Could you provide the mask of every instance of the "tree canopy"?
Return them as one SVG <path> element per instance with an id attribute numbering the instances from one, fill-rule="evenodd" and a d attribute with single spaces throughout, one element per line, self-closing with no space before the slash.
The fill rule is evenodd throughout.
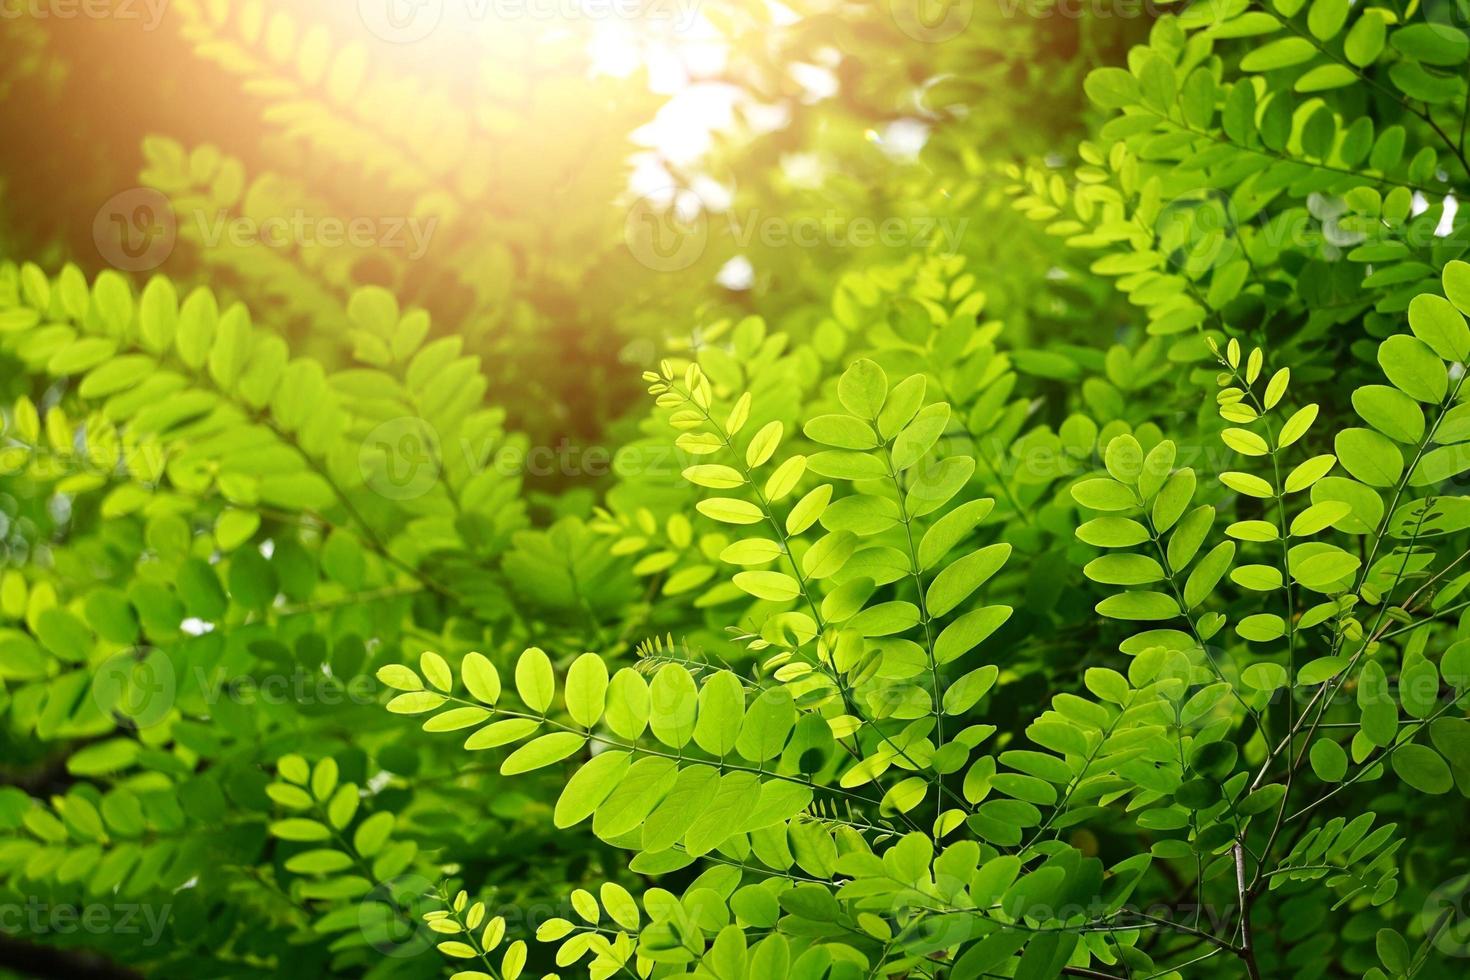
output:
<path id="1" fill-rule="evenodd" d="M 1379 0 L 883 0 L 525 0 L 304 5 L 275 0 L 0 1 L 0 968 L 0 976 L 515 980 L 527 976 L 969 980 L 1462 977 L 1470 954 L 1470 390 L 1470 210 L 1470 3 Z"/>

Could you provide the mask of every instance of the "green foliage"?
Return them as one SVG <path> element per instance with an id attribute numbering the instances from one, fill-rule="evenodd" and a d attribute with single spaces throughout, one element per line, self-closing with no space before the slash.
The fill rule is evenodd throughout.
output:
<path id="1" fill-rule="evenodd" d="M 287 250 L 211 239 L 206 223 L 184 221 L 169 266 L 134 278 L 45 236 L 0 208 L 0 880 L 0 969 L 45 947 L 57 972 L 202 977 L 904 977 L 1458 977 L 1463 971 L 1470 773 L 1470 400 L 1470 238 L 1454 202 L 1470 194 L 1464 143 L 1470 36 L 1454 24 L 1461 8 L 1211 0 L 1136 21 L 975 5 L 962 32 L 908 10 L 797 4 L 782 24 L 740 3 L 705 12 L 732 43 L 728 82 L 758 105 L 785 109 L 785 130 L 730 133 L 673 182 L 676 201 L 731 173 L 730 223 L 706 200 L 698 254 L 679 270 L 658 269 L 637 234 L 670 219 L 662 199 L 628 206 L 627 136 L 656 110 L 642 78 L 591 76 L 582 37 L 491 40 L 464 95 L 434 65 L 412 66 L 270 3 L 179 2 L 170 15 L 182 45 L 257 99 L 268 135 L 257 148 L 193 130 L 144 140 L 140 181 L 180 215 L 326 220 L 360 208 L 440 220 L 430 253 L 300 240 Z M 961 237 L 799 247 L 743 232 L 739 221 L 812 222 L 832 213 L 873 220 L 955 222 Z M 75 61 L 40 17 L 6 32 L 0 94 L 42 98 Z M 791 65 L 834 67 L 837 99 L 792 90 Z M 922 122 L 927 140 L 914 161 L 888 143 L 891 124 Z M 109 912 L 104 927 L 62 931 L 58 910 Z M 710 282 L 736 256 L 752 263 L 749 289 Z M 145 910 L 152 931 L 123 928 L 122 909 Z M 569 431 L 603 456 L 565 457 Z M 652 406 L 629 400 L 640 369 Z"/>

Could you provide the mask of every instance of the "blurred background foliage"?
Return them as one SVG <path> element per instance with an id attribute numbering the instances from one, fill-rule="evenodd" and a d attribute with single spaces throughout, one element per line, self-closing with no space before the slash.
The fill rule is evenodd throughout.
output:
<path id="1" fill-rule="evenodd" d="M 354 287 L 377 284 L 432 315 L 436 334 L 462 336 L 518 428 L 542 440 L 596 442 L 637 394 L 631 379 L 653 360 L 672 323 L 758 312 L 808 333 L 838 270 L 892 259 L 925 229 L 857 248 L 824 231 L 803 247 L 772 222 L 817 229 L 916 217 L 935 224 L 927 237 L 980 261 L 1028 250 L 1008 279 L 987 286 L 997 313 L 1023 331 L 1032 317 L 1053 325 L 1077 314 L 1058 289 L 1036 288 L 1060 256 L 1039 231 L 1009 208 L 1002 167 L 1049 153 L 1066 155 L 1086 121 L 1081 75 L 1147 29 L 1141 19 L 1081 20 L 1044 8 L 960 4 L 954 11 L 882 4 L 656 4 L 636 17 L 509 20 L 492 28 L 447 17 L 426 37 L 402 44 L 390 30 L 367 30 L 357 11 L 314 11 L 293 3 L 139 2 L 112 16 L 20 16 L 5 20 L 4 128 L 19 136 L 0 150 L 12 254 L 75 262 L 89 274 L 108 266 L 93 237 L 99 211 L 158 201 L 152 195 L 107 202 L 140 186 L 167 198 L 178 241 L 155 268 L 183 283 L 205 282 L 329 365 L 351 356 L 345 306 Z M 364 246 L 323 244 L 324 234 L 301 234 L 275 248 L 229 241 L 223 219 L 370 222 L 376 230 Z M 641 265 L 624 239 L 656 228 L 685 244 L 668 276 Z M 693 233 L 674 223 L 699 212 Z"/>
<path id="2" fill-rule="evenodd" d="M 1009 745 L 1055 695 L 1079 691 L 1086 668 L 1117 662 L 1122 630 L 1096 616 L 1069 486 L 1120 432 L 1148 446 L 1173 433 L 1223 518 L 1257 513 L 1207 480 L 1224 467 L 1207 340 L 1241 336 L 1292 367 L 1294 390 L 1346 418 L 1349 387 L 1379 381 L 1375 341 L 1398 330 L 1407 301 L 1464 249 L 1452 194 L 1465 186 L 1462 77 L 1386 48 L 1408 93 L 1353 80 L 1323 89 L 1299 85 L 1305 62 L 1246 64 L 1267 29 L 1250 3 L 1065 5 L 1059 2 L 665 2 L 615 16 L 483 18 L 484 5 L 412 4 L 388 20 L 380 3 L 302 5 L 281 0 L 115 0 L 97 17 L 61 2 L 0 3 L 0 398 L 7 410 L 0 483 L 0 900 L 65 905 L 112 892 L 167 914 L 156 942 L 120 929 L 20 936 L 0 921 L 0 969 L 51 976 L 441 976 L 444 965 L 410 924 L 442 878 L 492 902 L 520 937 L 563 909 L 569 886 L 640 879 L 593 833 L 553 831 L 549 816 L 563 781 L 553 770 L 510 781 L 383 711 L 374 671 L 436 648 L 455 658 L 480 649 L 503 666 L 526 645 L 644 665 L 675 659 L 755 668 L 748 642 L 774 608 L 738 590 L 718 566 L 727 531 L 697 515 L 662 409 L 650 410 L 639 374 L 664 360 L 698 363 L 723 398 L 753 392 L 753 422 L 781 421 L 799 447 L 803 422 L 836 406 L 835 380 L 854 357 L 872 357 L 895 379 L 922 373 L 955 412 L 941 447 L 978 463 L 967 494 L 997 499 L 991 537 L 1017 552 L 994 585 L 1017 609 L 993 641 L 1009 651 L 996 692 L 978 710 Z M 1466 871 L 1461 800 L 1443 807 L 1365 786 L 1339 802 L 1374 806 L 1430 842 L 1407 858 L 1399 905 L 1334 913 L 1331 894 L 1307 885 L 1264 908 L 1270 976 L 1360 975 L 1377 962 L 1376 929 L 1419 911 L 1448 876 Z M 280 802 L 267 788 L 300 757 L 333 760 L 342 783 L 364 788 L 362 820 L 387 815 L 363 895 L 320 892 L 267 827 Z M 1068 834 L 1069 846 L 1116 861 L 1143 847 L 1129 826 L 1098 824 Z M 88 342 L 122 324 L 143 338 L 134 360 L 98 382 Z M 1208 120 L 1156 118 L 1158 85 L 1174 94 L 1208 74 Z M 1150 872 L 1150 894 L 1171 897 L 1207 887 L 1191 857 Z M 1237 79 L 1276 109 L 1215 119 Z M 1356 224 L 1428 233 L 1366 253 Z M 1150 86 L 1089 72 L 1123 66 Z"/>

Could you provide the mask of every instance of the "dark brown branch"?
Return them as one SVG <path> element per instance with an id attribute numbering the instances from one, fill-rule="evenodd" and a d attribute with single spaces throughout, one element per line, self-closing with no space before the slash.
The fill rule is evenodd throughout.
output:
<path id="1" fill-rule="evenodd" d="M 0 967 L 27 976 L 60 980 L 74 980 L 79 977 L 86 977 L 90 980 L 142 980 L 143 974 L 111 961 L 92 951 L 80 949 L 66 949 L 34 943 L 15 936 L 0 933 Z"/>

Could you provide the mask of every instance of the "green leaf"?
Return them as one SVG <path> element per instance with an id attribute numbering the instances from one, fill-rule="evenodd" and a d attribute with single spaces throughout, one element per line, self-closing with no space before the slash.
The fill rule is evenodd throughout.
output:
<path id="1" fill-rule="evenodd" d="M 555 732 L 538 737 L 515 750 L 501 763 L 500 774 L 507 776 L 528 772 L 563 760 L 580 750 L 586 742 L 586 736 L 571 732 Z"/>
<path id="2" fill-rule="evenodd" d="M 1428 293 L 1418 295 L 1410 302 L 1408 312 L 1410 325 L 1414 335 L 1430 347 L 1436 355 L 1447 361 L 1465 361 L 1470 358 L 1470 330 L 1467 326 L 1463 315 L 1446 299 Z"/>
<path id="3" fill-rule="evenodd" d="M 688 467 L 682 471 L 683 478 L 698 486 L 714 489 L 729 489 L 741 486 L 746 482 L 743 476 L 732 467 L 713 464 L 704 464 Z"/>
<path id="4" fill-rule="evenodd" d="M 748 467 L 753 469 L 762 465 L 770 459 L 779 445 L 783 434 L 783 424 L 779 421 L 772 421 L 763 426 L 751 440 L 746 451 L 746 462 Z"/>
<path id="5" fill-rule="evenodd" d="M 694 681 L 683 667 L 676 664 L 667 664 L 659 670 L 650 686 L 650 726 L 655 736 L 666 745 L 677 749 L 688 743 L 693 734 L 698 694 Z"/>
<path id="6" fill-rule="evenodd" d="M 714 497 L 698 501 L 695 506 L 700 513 L 718 522 L 739 525 L 756 524 L 765 518 L 758 506 L 750 502 L 734 498 Z"/>
<path id="7" fill-rule="evenodd" d="M 1309 753 L 1309 760 L 1314 773 L 1325 782 L 1334 783 L 1341 781 L 1346 773 L 1348 765 L 1347 755 L 1338 743 L 1327 737 L 1321 737 L 1314 742 Z"/>
<path id="8" fill-rule="evenodd" d="M 808 580 L 822 580 L 838 573 L 855 551 L 859 540 L 857 536 L 850 531 L 842 530 L 824 536 L 812 545 L 802 557 L 802 573 Z"/>
<path id="9" fill-rule="evenodd" d="M 931 616 L 943 616 L 963 601 L 1003 566 L 1011 554 L 1011 545 L 1002 543 L 989 546 L 964 556 L 948 566 L 936 576 L 926 592 L 926 603 Z"/>
<path id="10" fill-rule="evenodd" d="M 1335 524 L 1351 513 L 1351 508 L 1347 503 L 1340 501 L 1325 501 L 1310 506 L 1301 512 L 1294 518 L 1289 527 L 1291 535 L 1295 537 L 1309 536 L 1317 533 Z"/>
<path id="11" fill-rule="evenodd" d="M 1268 499 L 1275 496 L 1275 490 L 1269 482 L 1253 474 L 1241 472 L 1225 472 L 1220 475 L 1221 482 L 1231 489 L 1251 497 L 1262 499 Z"/>
<path id="12" fill-rule="evenodd" d="M 912 477 L 905 495 L 905 504 L 911 518 L 921 517 L 936 511 L 946 504 L 969 483 L 976 470 L 976 460 L 967 456 L 953 456 L 925 466 Z"/>
<path id="13" fill-rule="evenodd" d="M 1141 93 L 1136 79 L 1128 72 L 1120 68 L 1104 67 L 1095 69 L 1088 74 L 1084 81 L 1084 88 L 1087 95 L 1095 104 L 1104 109 L 1116 109 L 1141 102 Z"/>
<path id="14" fill-rule="evenodd" d="M 1374 430 L 1363 428 L 1349 428 L 1338 433 L 1335 439 L 1334 446 L 1339 461 L 1351 475 L 1365 484 L 1378 487 L 1391 487 L 1397 483 L 1403 472 L 1403 459 L 1400 451 L 1394 443 Z"/>
<path id="15" fill-rule="evenodd" d="M 331 849 L 317 849 L 297 853 L 285 862 L 286 869 L 296 874 L 327 874 L 345 870 L 353 866 L 352 858 L 344 852 Z"/>
<path id="16" fill-rule="evenodd" d="M 425 651 L 420 657 L 420 671 L 425 679 L 435 688 L 443 692 L 449 692 L 453 686 L 453 675 L 446 661 L 437 653 L 430 651 Z"/>
<path id="17" fill-rule="evenodd" d="M 303 818 L 291 818 L 272 822 L 268 828 L 272 835 L 287 841 L 310 842 L 330 839 L 331 833 L 327 826 L 317 821 Z"/>
<path id="18" fill-rule="evenodd" d="M 1226 541 L 1219 544 L 1202 558 L 1196 565 L 1187 580 L 1183 591 L 1184 601 L 1188 608 L 1193 609 L 1207 598 L 1229 568 L 1235 554 L 1235 546 L 1233 542 Z"/>
<path id="19" fill-rule="evenodd" d="M 1413 23 L 1395 30 L 1390 37 L 1390 43 L 1398 50 L 1409 57 L 1426 64 L 1448 67 L 1454 67 L 1463 63 L 1470 54 L 1470 40 L 1464 32 L 1444 24 L 1434 23 Z"/>
<path id="20" fill-rule="evenodd" d="M 831 414 L 814 417 L 804 424 L 803 433 L 812 441 L 825 445 L 856 450 L 867 450 L 879 446 L 878 436 L 869 424 L 851 416 Z"/>
<path id="21" fill-rule="evenodd" d="M 1336 464 L 1336 457 L 1331 454 L 1324 454 L 1312 458 L 1300 464 L 1291 471 L 1284 482 L 1284 490 L 1288 493 L 1296 493 L 1308 488 L 1330 472 Z"/>
<path id="22" fill-rule="evenodd" d="M 1098 547 L 1114 548 L 1135 546 L 1151 539 L 1148 530 L 1140 523 L 1131 519 L 1110 517 L 1094 519 L 1083 524 L 1076 531 L 1076 536 L 1085 543 Z"/>
<path id="23" fill-rule="evenodd" d="M 491 724 L 475 732 L 466 739 L 463 747 L 468 751 L 475 751 L 497 747 L 517 741 L 538 730 L 541 724 L 537 719 L 509 718 Z"/>
<path id="24" fill-rule="evenodd" d="M 315 804 L 312 796 L 300 787 L 284 783 L 272 783 L 266 787 L 266 794 L 276 803 L 289 809 L 298 810 L 304 810 L 312 808 Z"/>
<path id="25" fill-rule="evenodd" d="M 1116 619 L 1149 621 L 1169 619 L 1181 615 L 1178 604 L 1172 597 L 1162 593 L 1146 591 L 1132 591 L 1110 596 L 1097 604 L 1096 611 L 1101 615 Z"/>
<path id="26" fill-rule="evenodd" d="M 1202 505 L 1189 513 L 1175 528 L 1171 535 L 1166 551 L 1167 562 L 1173 569 L 1182 569 L 1190 563 L 1212 528 L 1214 519 L 1214 509 L 1207 505 Z"/>
<path id="27" fill-rule="evenodd" d="M 832 484 L 823 484 L 804 495 L 786 516 L 786 533 L 793 535 L 800 534 L 816 522 L 826 509 L 832 498 Z"/>
<path id="28" fill-rule="evenodd" d="M 570 827 L 589 817 L 614 790 L 630 767 L 631 755 L 623 751 L 607 751 L 595 755 L 568 780 L 559 797 L 554 810 L 553 823 L 559 829 Z"/>
<path id="29" fill-rule="evenodd" d="M 941 402 L 927 406 L 918 413 L 914 420 L 895 437 L 891 451 L 892 465 L 895 471 L 901 472 L 914 466 L 928 454 L 943 434 L 950 420 L 950 409 L 948 404 Z"/>
<path id="30" fill-rule="evenodd" d="M 1391 760 L 1393 771 L 1411 788 L 1430 795 L 1441 795 L 1453 788 L 1454 782 L 1450 768 L 1441 756 L 1429 747 L 1413 743 L 1407 743 L 1397 747 L 1392 753 Z"/>
<path id="31" fill-rule="evenodd" d="M 1470 263 L 1458 259 L 1446 263 L 1442 273 L 1442 284 L 1446 296 L 1461 313 L 1470 312 Z"/>
<path id="32" fill-rule="evenodd" d="M 612 677 L 607 694 L 606 720 L 609 727 L 617 734 L 626 739 L 635 739 L 641 735 L 648 722 L 650 713 L 650 697 L 647 683 L 635 669 L 624 667 Z"/>
<path id="33" fill-rule="evenodd" d="M 853 362 L 838 380 L 838 397 L 848 411 L 859 418 L 866 420 L 876 419 L 883 406 L 887 392 L 887 378 L 881 367 L 872 360 L 864 358 Z"/>
<path id="34" fill-rule="evenodd" d="M 1361 729 L 1364 736 L 1372 745 L 1385 746 L 1391 745 L 1398 731 L 1398 715 L 1396 703 L 1389 689 L 1386 672 L 1375 660 L 1365 663 L 1359 677 L 1356 698 L 1361 714 Z"/>
<path id="35" fill-rule="evenodd" d="M 796 722 L 796 711 L 789 691 L 783 687 L 764 690 L 751 702 L 746 712 L 736 744 L 737 752 L 752 763 L 766 762 L 780 754 Z"/>
<path id="36" fill-rule="evenodd" d="M 1319 407 L 1315 404 L 1308 404 L 1294 413 L 1283 426 L 1278 436 L 1277 443 L 1279 448 L 1284 448 L 1293 444 L 1305 434 L 1317 417 Z"/>
<path id="37" fill-rule="evenodd" d="M 941 632 L 934 644 L 934 654 L 937 662 L 943 664 L 959 658 L 985 639 L 1009 619 L 1012 612 L 1011 607 L 1001 605 L 983 607 L 966 613 L 954 621 Z"/>
<path id="38" fill-rule="evenodd" d="M 878 432 L 885 441 L 891 439 L 909 423 L 922 406 L 927 387 L 926 379 L 921 373 L 909 377 L 898 383 L 888 394 L 886 402 L 878 418 Z"/>
<path id="39" fill-rule="evenodd" d="M 1167 532 L 1175 524 L 1188 508 L 1196 488 L 1196 478 L 1193 470 L 1186 468 L 1172 474 L 1167 478 L 1154 500 L 1151 514 L 1154 526 L 1160 534 Z"/>
<path id="40" fill-rule="evenodd" d="M 92 634 L 82 620 L 63 608 L 53 607 L 43 610 L 36 620 L 35 629 L 36 637 L 46 649 L 62 660 L 75 663 L 85 661 L 91 653 L 93 642 Z"/>
<path id="41" fill-rule="evenodd" d="M 1271 614 L 1253 614 L 1242 619 L 1236 626 L 1237 633 L 1244 639 L 1255 642 L 1268 642 L 1279 638 L 1285 634 L 1285 624 L 1281 617 Z"/>
<path id="42" fill-rule="evenodd" d="M 1427 344 L 1417 338 L 1399 334 L 1388 338 L 1379 346 L 1378 361 L 1385 375 L 1394 386 L 1421 403 L 1437 404 L 1443 400 L 1448 389 L 1448 377 L 1445 364 Z"/>
<path id="43" fill-rule="evenodd" d="M 581 655 L 573 662 L 567 673 L 564 696 L 568 713 L 577 725 L 590 729 L 601 719 L 609 680 L 606 664 L 600 655 L 588 652 Z"/>
<path id="44" fill-rule="evenodd" d="M 1222 441 L 1236 452 L 1249 457 L 1264 456 L 1271 450 L 1264 438 L 1257 434 L 1248 430 L 1240 428 L 1227 428 L 1221 433 Z"/>
<path id="45" fill-rule="evenodd" d="M 739 735 L 744 709 L 744 689 L 738 677 L 730 671 L 720 671 L 707 678 L 699 693 L 697 715 L 693 736 L 694 740 L 702 749 L 717 757 L 724 757 L 734 749 Z"/>
<path id="46" fill-rule="evenodd" d="M 427 732 L 442 732 L 455 731 L 480 724 L 489 718 L 491 714 L 488 709 L 472 706 L 464 706 L 439 713 L 424 722 L 423 730 Z"/>
<path id="47" fill-rule="evenodd" d="M 962 715 L 990 691 L 999 675 L 999 668 L 994 665 L 985 665 L 968 673 L 947 687 L 944 693 L 942 702 L 945 713 L 953 715 Z"/>
<path id="48" fill-rule="evenodd" d="M 1269 42 L 1246 53 L 1240 62 L 1240 70 L 1248 72 L 1267 72 L 1302 64 L 1315 56 L 1317 52 L 1313 44 L 1304 38 L 1292 37 Z"/>
<path id="49" fill-rule="evenodd" d="M 1132 489 L 1120 482 L 1106 477 L 1080 481 L 1071 488 L 1071 495 L 1078 503 L 1093 510 L 1108 511 L 1119 511 L 1131 509 L 1139 506 L 1139 502 Z"/>
<path id="50" fill-rule="evenodd" d="M 747 571 L 734 574 L 733 581 L 737 587 L 755 597 L 776 602 L 784 602 L 795 598 L 801 594 L 801 587 L 797 580 L 782 572 L 770 571 Z"/>
<path id="51" fill-rule="evenodd" d="M 397 714 L 417 714 L 436 709 L 444 704 L 446 700 L 444 695 L 426 691 L 418 691 L 401 694 L 390 700 L 386 706 L 388 711 Z"/>
<path id="52" fill-rule="evenodd" d="M 363 857 L 370 858 L 376 855 L 387 842 L 396 822 L 394 814 L 387 811 L 379 811 L 366 818 L 356 829 L 353 836 L 353 847 Z"/>
<path id="53" fill-rule="evenodd" d="M 720 555 L 720 559 L 726 563 L 744 566 L 766 564 L 779 558 L 784 552 L 780 544 L 772 540 L 761 538 L 751 538 L 735 542 L 725 548 Z"/>
<path id="54" fill-rule="evenodd" d="M 320 760 L 313 771 L 311 784 L 313 794 L 318 801 L 326 801 L 338 784 L 339 770 L 337 763 L 332 757 L 328 756 Z"/>
<path id="55" fill-rule="evenodd" d="M 498 699 L 501 691 L 501 683 L 498 672 L 493 663 L 481 653 L 471 652 L 465 656 L 461 666 L 462 680 L 472 697 L 484 704 L 494 705 Z"/>
<path id="56" fill-rule="evenodd" d="M 549 708 L 555 693 L 555 677 L 549 658 L 539 647 L 532 647 L 522 653 L 515 668 L 515 679 L 517 691 L 522 701 L 535 712 L 545 713 Z"/>
<path id="57" fill-rule="evenodd" d="M 1108 442 L 1104 456 L 1105 465 L 1110 475 L 1119 482 L 1128 486 L 1136 486 L 1143 469 L 1144 454 L 1138 440 L 1131 435 L 1126 434 L 1115 437 Z"/>
<path id="58" fill-rule="evenodd" d="M 1351 63 L 1359 67 L 1365 67 L 1375 62 L 1384 47 L 1386 38 L 1386 19 L 1381 13 L 1370 8 L 1355 20 L 1344 42 L 1344 52 Z"/>
<path id="59" fill-rule="evenodd" d="M 1439 702 L 1440 686 L 1439 672 L 1432 662 L 1420 656 L 1409 659 L 1400 671 L 1399 692 L 1404 711 L 1413 718 L 1426 719 L 1433 714 Z"/>
<path id="60" fill-rule="evenodd" d="M 1162 566 L 1155 560 L 1147 556 L 1127 554 L 1113 554 L 1102 556 L 1088 563 L 1084 569 L 1084 574 L 1094 581 L 1105 584 L 1125 586 L 1144 585 L 1163 580 L 1165 576 Z"/>
<path id="61" fill-rule="evenodd" d="M 1375 429 L 1392 439 L 1405 444 L 1415 445 L 1422 439 L 1425 427 L 1423 411 L 1415 401 L 1395 388 L 1381 385 L 1371 385 L 1357 389 L 1352 396 L 1352 403 L 1359 416 Z"/>
<path id="62" fill-rule="evenodd" d="M 934 567 L 946 554 L 967 537 L 993 511 L 994 501 L 990 498 L 983 498 L 962 503 L 936 521 L 922 537 L 917 554 L 920 570 L 927 570 Z"/>
<path id="63" fill-rule="evenodd" d="M 1313 547 L 1322 549 L 1299 557 L 1293 548 L 1290 568 L 1293 579 L 1307 588 L 1322 592 L 1328 592 L 1351 587 L 1351 577 L 1361 565 L 1361 560 L 1356 556 L 1333 546 L 1305 545 L 1301 548 Z"/>
<path id="64" fill-rule="evenodd" d="M 1348 0 L 1314 0 L 1309 10 L 1307 22 L 1310 33 L 1319 40 L 1327 41 L 1335 37 L 1345 24 L 1350 9 Z"/>

